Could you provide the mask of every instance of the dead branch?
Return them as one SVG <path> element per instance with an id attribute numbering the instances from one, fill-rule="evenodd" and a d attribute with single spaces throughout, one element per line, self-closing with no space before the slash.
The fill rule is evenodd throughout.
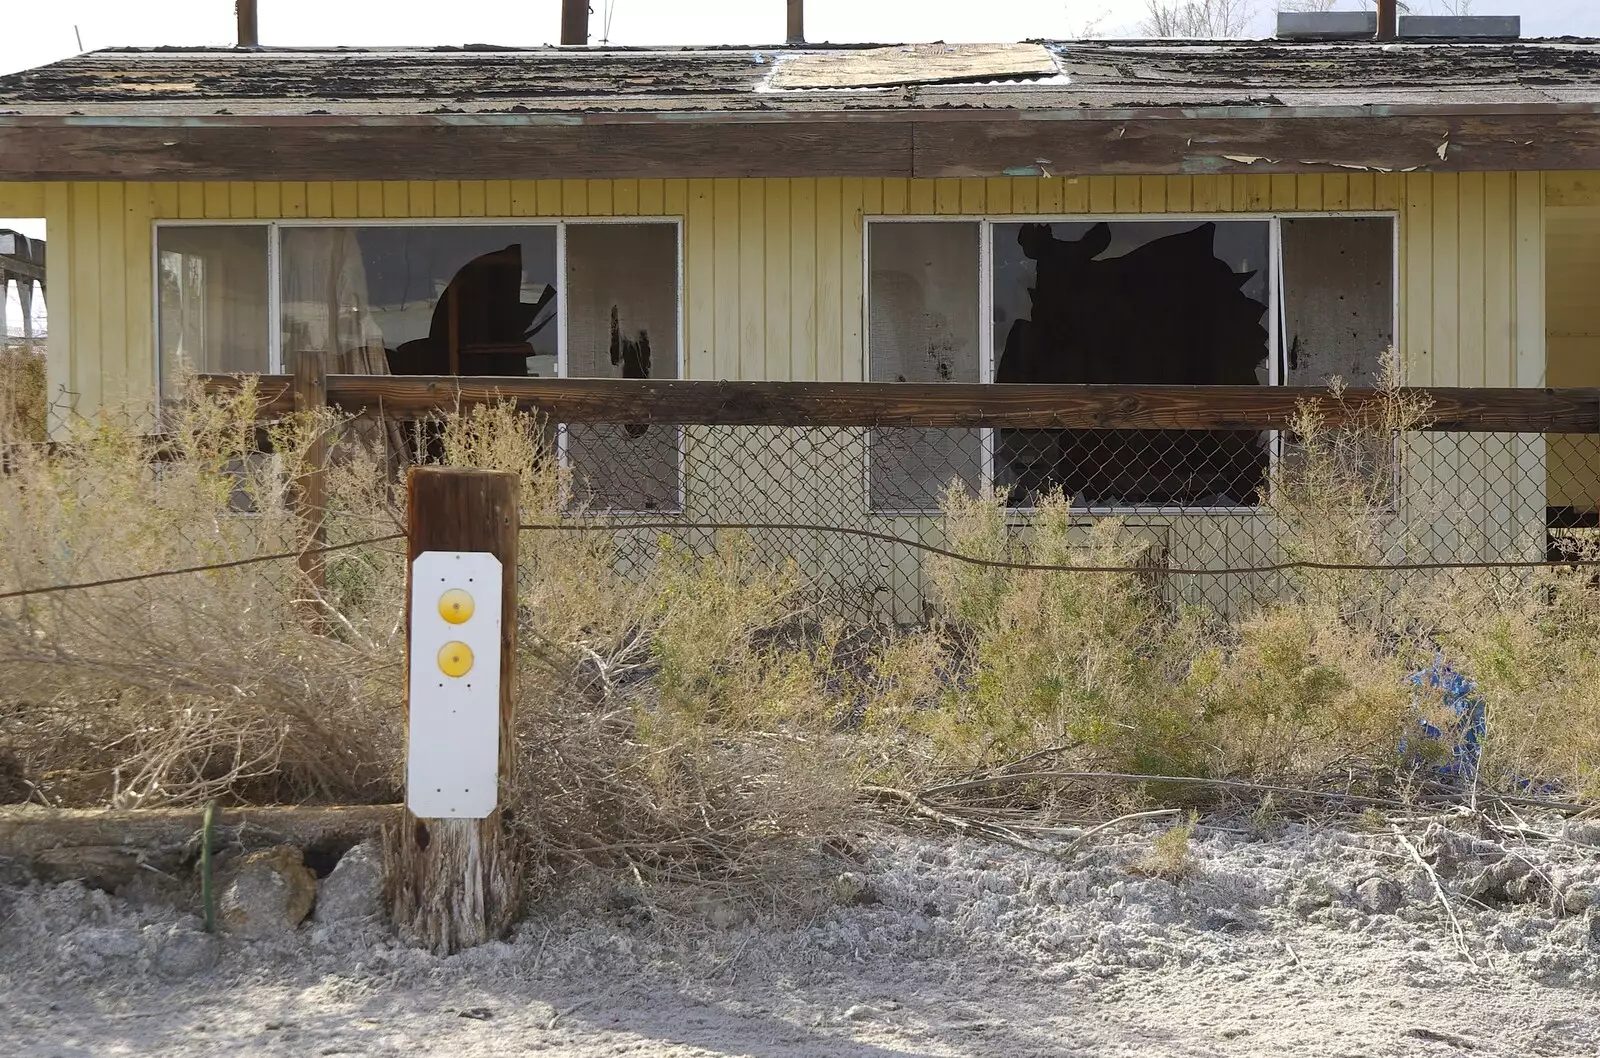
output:
<path id="1" fill-rule="evenodd" d="M 1397 826 L 1391 825 L 1391 829 L 1397 839 L 1413 860 L 1429 877 L 1438 901 L 1445 912 L 1451 925 L 1458 950 L 1473 964 L 1477 963 L 1468 946 L 1464 930 L 1452 907 L 1445 890 L 1436 872 L 1431 865 L 1427 863 L 1413 843 L 1409 841 Z"/>
<path id="2" fill-rule="evenodd" d="M 1031 852 L 1049 855 L 1049 850 L 1023 840 L 997 824 L 965 818 L 942 811 L 924 802 L 918 794 L 898 789 L 876 786 L 862 786 L 861 793 L 870 799 L 895 803 L 903 807 L 911 814 L 953 829 L 961 833 L 994 841 Z"/>

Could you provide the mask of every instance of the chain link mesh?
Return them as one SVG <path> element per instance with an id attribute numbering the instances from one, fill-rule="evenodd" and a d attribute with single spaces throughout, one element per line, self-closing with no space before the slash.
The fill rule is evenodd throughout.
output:
<path id="1" fill-rule="evenodd" d="M 1175 607 L 1195 605 L 1232 618 L 1302 589 L 1304 570 L 1267 568 L 1301 561 L 1370 568 L 1372 584 L 1394 592 L 1438 571 L 1391 568 L 1426 563 L 1520 563 L 1593 559 L 1600 544 L 1600 434 L 1450 432 L 1422 430 L 1328 430 L 1311 440 L 1278 430 L 1059 429 L 707 425 L 653 422 L 546 424 L 533 446 L 567 474 L 569 526 L 610 533 L 621 569 L 644 572 L 658 560 L 664 540 L 703 554 L 721 534 L 738 531 L 759 563 L 796 568 L 822 612 L 856 622 L 918 623 L 939 603 L 930 570 L 937 549 L 977 555 L 946 514 L 949 504 L 985 497 L 1005 510 L 1006 547 L 977 557 L 1028 562 L 1040 504 L 1056 493 L 1071 498 L 1068 543 L 1082 542 L 1084 565 L 1095 562 L 1091 531 L 1112 521 L 1123 560 Z M 143 549 L 150 562 L 177 568 L 305 549 L 292 499 L 295 469 L 274 454 L 269 427 L 260 427 L 245 454 L 229 455 L 225 469 L 238 482 L 225 507 L 251 519 L 231 528 L 209 519 L 186 528 L 175 513 L 173 541 Z M 342 544 L 403 529 L 398 478 L 406 463 L 440 458 L 427 426 L 362 420 L 342 427 L 343 445 L 380 453 L 393 503 L 388 511 L 359 513 L 333 490 L 325 516 L 328 544 Z M 290 562 L 236 573 L 284 597 L 304 596 L 306 589 Z M 107 566 L 87 551 L 48 559 L 63 581 L 139 572 Z M 356 576 L 368 559 L 356 550 L 329 561 L 334 576 Z M 49 578 L 43 567 L 9 579 L 13 588 L 40 586 Z M 71 421 L 69 406 L 48 408 L 51 421 Z M 164 472 L 157 466 L 149 483 L 160 490 Z"/>
<path id="2" fill-rule="evenodd" d="M 1386 437 L 1330 434 L 1309 446 L 1285 432 L 1168 430 L 948 430 L 822 426 L 676 426 L 654 423 L 645 428 L 587 423 L 563 451 L 583 516 L 614 530 L 624 563 L 647 565 L 663 534 L 683 546 L 704 550 L 722 525 L 739 524 L 763 562 L 797 565 L 827 610 L 855 620 L 920 621 L 932 600 L 926 547 L 961 550 L 942 509 L 950 496 L 1004 495 L 1013 558 L 1024 558 L 1038 503 L 1054 490 L 1072 498 L 1071 530 L 1088 546 L 1091 527 L 1113 519 L 1140 569 L 1173 605 L 1198 605 L 1233 616 L 1296 591 L 1297 571 L 1259 568 L 1304 561 L 1379 567 L 1435 563 L 1519 563 L 1576 559 L 1592 554 L 1596 541 L 1595 497 L 1600 494 L 1600 434 L 1396 432 Z"/>

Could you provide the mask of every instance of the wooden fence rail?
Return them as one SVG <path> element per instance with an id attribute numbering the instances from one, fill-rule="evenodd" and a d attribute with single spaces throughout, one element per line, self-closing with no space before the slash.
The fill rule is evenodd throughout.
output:
<path id="1" fill-rule="evenodd" d="M 324 382 L 326 402 L 350 413 L 376 413 L 399 419 L 417 418 L 442 409 L 508 401 L 563 422 L 802 426 L 977 428 L 1278 429 L 1288 427 L 1303 402 L 1314 402 L 1331 421 L 1344 421 L 1383 398 L 1377 390 L 1349 389 L 1337 401 L 1323 388 L 923 383 L 735 382 L 329 374 Z M 1425 430 L 1460 432 L 1600 433 L 1600 388 L 1432 388 L 1401 391 L 1430 401 Z M 262 417 L 275 419 L 296 407 L 293 376 L 263 375 L 259 377 Z M 202 382 L 214 393 L 238 389 L 242 376 L 205 375 Z"/>

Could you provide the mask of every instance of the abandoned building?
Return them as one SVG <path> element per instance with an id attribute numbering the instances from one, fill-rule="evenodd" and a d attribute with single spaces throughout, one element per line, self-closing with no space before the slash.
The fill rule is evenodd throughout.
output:
<path id="1" fill-rule="evenodd" d="M 1600 386 L 1600 42 L 1402 37 L 1396 40 L 1137 41 L 871 47 L 535 48 L 104 50 L 0 78 L 0 215 L 45 217 L 50 243 L 49 385 L 82 414 L 113 400 L 155 398 L 181 371 L 282 373 L 295 350 L 325 349 L 334 372 L 835 381 L 1143 383 L 1182 386 L 1372 384 L 1391 363 L 1414 385 L 1478 387 Z M 1174 564 L 1250 562 L 1266 553 L 1252 505 L 1274 441 L 1254 432 L 908 431 L 862 431 L 866 454 L 829 467 L 846 518 L 892 528 L 926 516 L 951 480 L 1012 486 L 1016 503 L 1059 484 L 1091 510 L 1128 512 Z M 1465 448 L 1428 463 L 1511 537 L 1542 538 L 1551 517 L 1594 518 L 1600 470 L 1591 458 L 1556 458 L 1567 437 L 1518 449 Z M 632 428 L 622 455 L 571 445 L 615 510 L 661 514 L 730 513 L 673 429 Z M 1144 455 L 1160 444 L 1177 453 L 1156 466 Z"/>

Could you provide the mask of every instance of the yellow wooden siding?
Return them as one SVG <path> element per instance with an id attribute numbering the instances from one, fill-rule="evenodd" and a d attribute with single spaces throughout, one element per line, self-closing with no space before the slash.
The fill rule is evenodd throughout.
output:
<path id="1" fill-rule="evenodd" d="M 1600 173 L 1550 173 L 1546 181 L 1548 232 L 1546 243 L 1547 279 L 1547 383 L 1552 386 L 1600 386 L 1600 299 L 1595 296 L 1600 284 Z M 1600 503 L 1600 466 L 1594 458 L 1594 441 L 1556 435 L 1549 440 L 1549 503 L 1593 511 Z"/>
<path id="2" fill-rule="evenodd" d="M 856 380 L 864 376 L 863 219 L 875 215 L 1198 214 L 1283 211 L 1389 210 L 1400 215 L 1398 340 L 1408 382 L 1427 385 L 1545 385 L 1545 209 L 1593 208 L 1600 217 L 1600 172 L 1452 174 L 1336 173 L 1287 176 L 1085 177 L 957 179 L 473 180 L 252 183 L 0 184 L 0 215 L 45 215 L 50 243 L 51 387 L 74 396 L 80 413 L 116 399 L 149 400 L 154 383 L 150 222 L 170 218 L 197 219 L 668 216 L 683 218 L 683 292 L 686 378 Z M 1494 507 L 1502 534 L 1531 535 L 1545 504 L 1545 451 L 1539 438 L 1437 438 L 1419 448 L 1409 480 L 1435 504 L 1476 503 Z M 1250 531 L 1241 517 L 1229 529 L 1171 524 L 1170 560 L 1216 562 L 1219 545 L 1229 560 L 1261 561 L 1268 533 Z M 1437 532 L 1447 535 L 1450 518 L 1441 513 Z"/>
<path id="3" fill-rule="evenodd" d="M 74 389 L 95 405 L 103 394 L 147 392 L 153 376 L 149 221 L 160 219 L 395 218 L 639 215 L 683 215 L 688 376 L 694 378 L 862 378 L 863 215 L 915 215 L 1336 210 L 1398 210 L 1402 220 L 1401 339 L 1410 382 L 1439 384 L 1543 384 L 1542 284 L 1544 187 L 1553 206 L 1600 204 L 1600 174 L 1355 174 L 1287 176 L 1105 177 L 918 179 L 415 181 L 199 183 L 0 184 L 0 215 L 47 215 L 53 252 L 74 290 L 52 292 L 57 298 L 82 292 L 80 317 L 66 325 L 76 339 L 64 351 Z"/>

